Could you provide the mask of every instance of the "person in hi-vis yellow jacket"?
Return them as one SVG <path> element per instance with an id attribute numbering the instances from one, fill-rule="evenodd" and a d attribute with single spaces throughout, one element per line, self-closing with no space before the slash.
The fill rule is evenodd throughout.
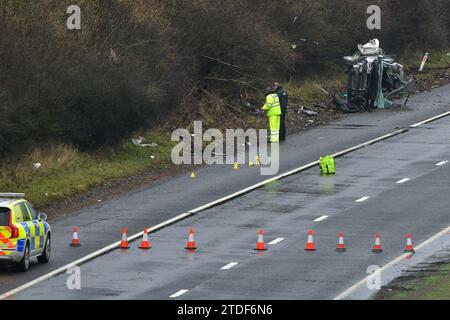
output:
<path id="1" fill-rule="evenodd" d="M 270 143 L 279 143 L 280 128 L 281 118 L 281 108 L 280 101 L 278 96 L 270 86 L 267 89 L 268 94 L 266 98 L 266 102 L 262 109 L 266 111 L 269 122 L 270 130 Z"/>

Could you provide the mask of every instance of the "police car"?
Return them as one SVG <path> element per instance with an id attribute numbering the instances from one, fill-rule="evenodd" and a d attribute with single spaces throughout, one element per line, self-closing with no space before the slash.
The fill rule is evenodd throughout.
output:
<path id="1" fill-rule="evenodd" d="M 14 263 L 19 271 L 25 272 L 28 270 L 31 258 L 37 257 L 37 260 L 42 263 L 48 263 L 50 259 L 51 249 L 51 230 L 50 225 L 46 222 L 47 216 L 43 213 L 37 213 L 29 202 L 25 200 L 25 194 L 5 193 L 0 193 L 0 263 Z"/>

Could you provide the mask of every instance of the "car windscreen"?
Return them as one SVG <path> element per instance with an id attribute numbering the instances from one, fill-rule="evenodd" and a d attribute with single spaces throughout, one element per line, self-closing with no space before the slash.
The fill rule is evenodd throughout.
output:
<path id="1" fill-rule="evenodd" d="M 8 208 L 0 207 L 0 226 L 8 226 L 9 224 L 9 210 Z"/>

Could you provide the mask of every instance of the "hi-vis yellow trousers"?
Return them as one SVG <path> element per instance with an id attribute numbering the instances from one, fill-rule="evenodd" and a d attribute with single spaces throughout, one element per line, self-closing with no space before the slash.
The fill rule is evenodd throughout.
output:
<path id="1" fill-rule="evenodd" d="M 278 116 L 271 116 L 267 118 L 269 118 L 270 132 L 270 139 L 271 143 L 279 143 L 279 142 L 281 118 L 278 114 Z"/>

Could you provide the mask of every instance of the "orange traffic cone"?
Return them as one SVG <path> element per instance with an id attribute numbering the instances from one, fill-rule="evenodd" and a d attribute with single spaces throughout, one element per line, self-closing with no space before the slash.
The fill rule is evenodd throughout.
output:
<path id="1" fill-rule="evenodd" d="M 309 230 L 308 234 L 308 238 L 306 246 L 305 251 L 316 251 L 315 245 L 314 243 L 313 230 Z"/>
<path id="2" fill-rule="evenodd" d="M 375 253 L 381 253 L 383 251 L 382 248 L 381 244 L 380 235 L 381 234 L 377 233 L 376 236 L 375 244 L 372 251 Z"/>
<path id="3" fill-rule="evenodd" d="M 127 230 L 124 226 L 122 233 L 122 240 L 119 247 L 122 249 L 128 249 L 130 248 L 129 245 L 127 238 Z"/>
<path id="4" fill-rule="evenodd" d="M 194 237 L 194 231 L 191 227 L 189 234 L 189 236 L 187 244 L 185 248 L 185 249 L 190 250 L 196 250 L 197 248 L 196 243 Z"/>
<path id="5" fill-rule="evenodd" d="M 338 244 L 336 250 L 338 252 L 345 252 L 347 251 L 344 241 L 344 236 L 343 232 L 340 232 L 339 235 L 339 239 Z"/>
<path id="6" fill-rule="evenodd" d="M 407 252 L 414 253 L 415 251 L 415 250 L 412 244 L 412 234 L 408 234 L 407 237 L 407 242 L 406 247 L 404 252 L 406 253 Z"/>
<path id="7" fill-rule="evenodd" d="M 143 238 L 141 244 L 139 248 L 145 250 L 151 249 L 151 245 L 148 239 L 148 231 L 146 227 L 144 230 Z"/>
<path id="8" fill-rule="evenodd" d="M 253 250 L 260 251 L 266 251 L 265 245 L 263 237 L 263 230 L 260 230 L 259 233 L 257 244 L 255 249 Z"/>
<path id="9" fill-rule="evenodd" d="M 72 247 L 80 247 L 81 245 L 78 238 L 78 229 L 79 228 L 75 227 L 73 229 L 73 237 L 72 241 L 70 245 Z"/>

